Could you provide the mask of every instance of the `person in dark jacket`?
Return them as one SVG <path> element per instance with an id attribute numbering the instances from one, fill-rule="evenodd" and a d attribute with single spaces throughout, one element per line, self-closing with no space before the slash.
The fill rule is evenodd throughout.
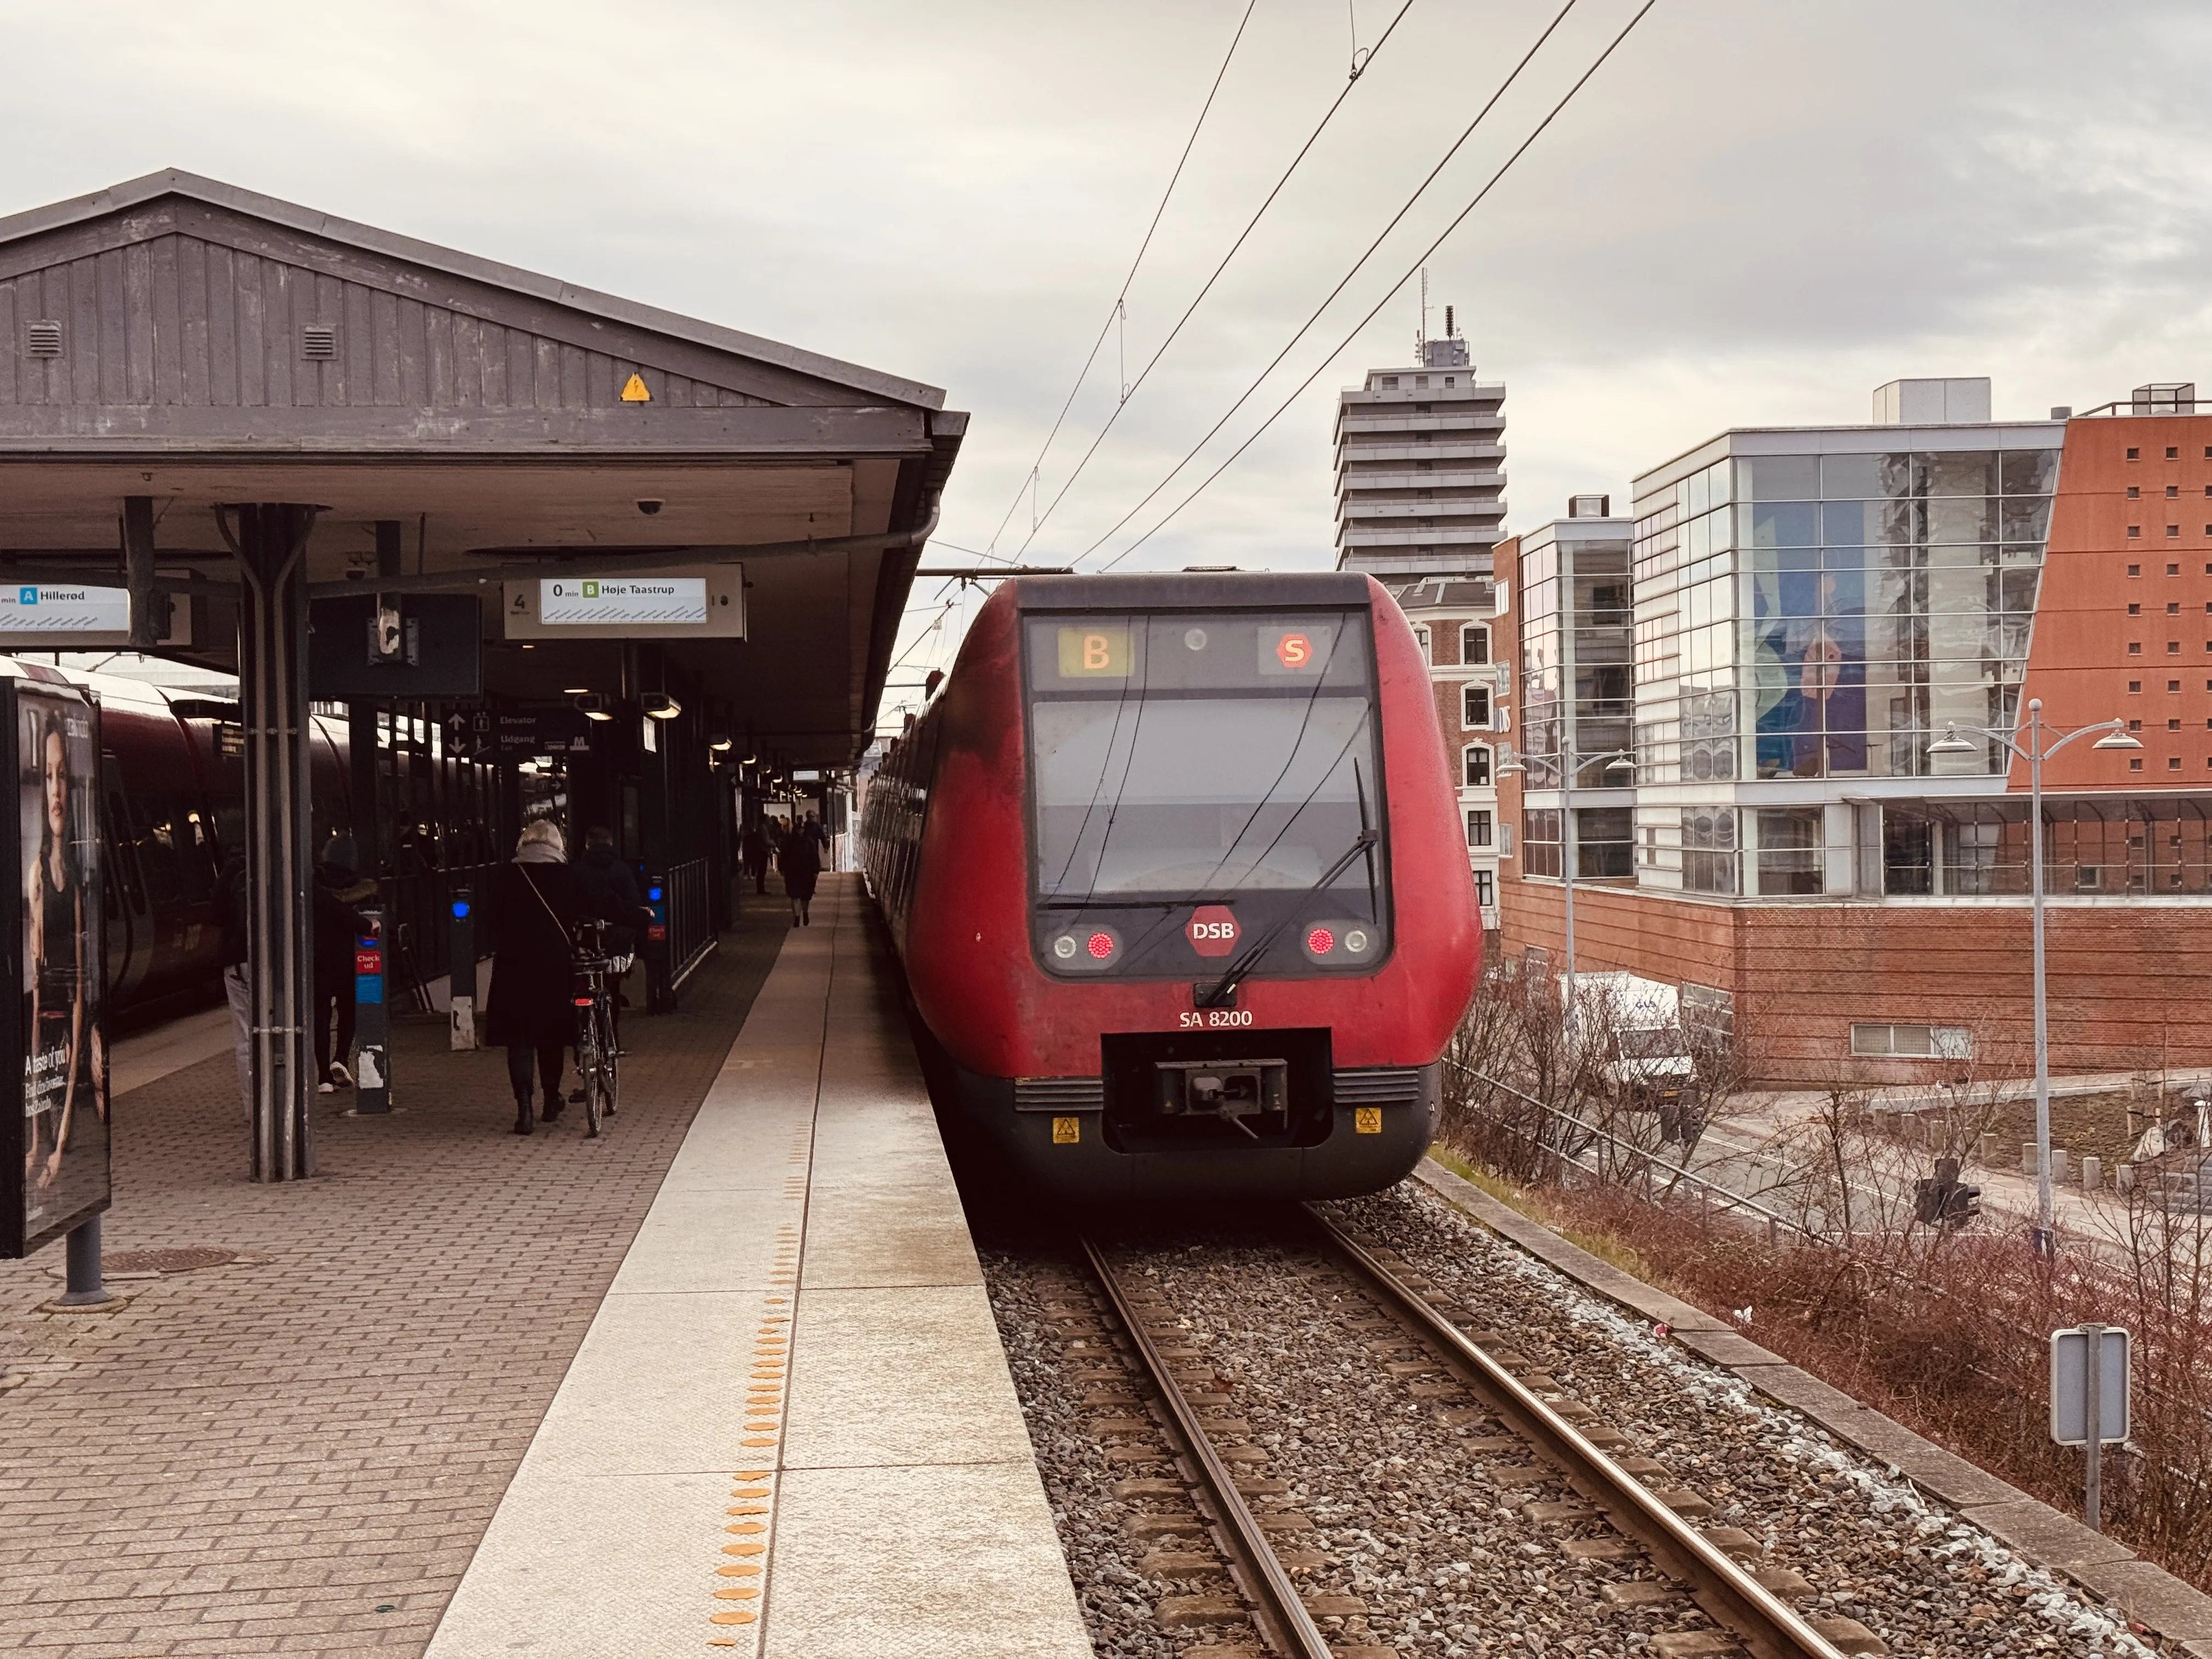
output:
<path id="1" fill-rule="evenodd" d="M 222 977 L 232 1024 L 233 1042 L 241 1103 L 250 1121 L 252 1115 L 251 1042 L 251 991 L 246 966 L 249 947 L 249 922 L 245 859 L 234 852 L 225 861 L 217 877 L 215 902 L 221 929 Z"/>
<path id="2" fill-rule="evenodd" d="M 619 988 L 629 970 L 643 929 L 652 925 L 652 913 L 643 902 L 633 870 L 616 854 L 611 831 L 602 825 L 586 830 L 585 854 L 574 867 L 589 913 L 608 922 L 605 936 L 610 955 L 624 962 L 623 973 L 609 975 L 609 987 L 614 993 L 614 1034 L 617 1054 L 620 1055 L 620 1011 L 627 1003 Z"/>
<path id="3" fill-rule="evenodd" d="M 784 836 L 777 856 L 778 866 L 792 908 L 794 926 L 811 926 L 811 904 L 821 867 L 820 849 L 812 836 L 795 830 Z"/>
<path id="4" fill-rule="evenodd" d="M 488 1041 L 507 1049 L 508 1071 L 518 1113 L 513 1133 L 532 1133 L 532 1073 L 534 1061 L 543 1095 L 543 1120 L 556 1120 L 564 1104 L 561 1091 L 565 1048 L 574 1038 L 575 1013 L 571 997 L 573 955 L 570 928 L 593 914 L 574 869 L 566 863 L 563 841 L 556 826 L 542 818 L 525 828 L 514 860 L 499 867 L 495 890 L 497 940 L 487 1019 Z"/>
<path id="5" fill-rule="evenodd" d="M 757 821 L 747 826 L 741 839 L 740 848 L 742 864 L 755 882 L 756 895 L 764 895 L 767 872 L 771 860 L 771 851 L 767 834 Z"/>
<path id="6" fill-rule="evenodd" d="M 319 1091 L 325 1094 L 355 1081 L 348 1066 L 356 1032 L 355 969 L 356 940 L 367 923 L 356 907 L 376 895 L 376 883 L 357 874 L 356 846 L 350 836 L 333 836 L 313 874 L 313 1011 Z M 336 1021 L 336 1046 L 331 1045 L 332 1015 Z"/>

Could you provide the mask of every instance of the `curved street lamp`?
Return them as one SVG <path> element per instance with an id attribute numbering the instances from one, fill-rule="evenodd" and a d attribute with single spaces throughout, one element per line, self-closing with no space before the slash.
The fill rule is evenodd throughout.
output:
<path id="1" fill-rule="evenodd" d="M 1623 749 L 1591 756 L 1582 756 L 1569 744 L 1561 751 L 1561 840 L 1564 911 L 1564 1018 L 1571 1032 L 1577 1018 L 1574 894 L 1576 855 L 1574 816 L 1571 800 L 1576 779 L 1583 768 L 1601 763 L 1603 773 L 1634 773 L 1635 757 L 1632 750 Z M 1496 775 L 1528 771 L 1523 756 L 1515 756 L 1496 768 Z"/>
<path id="2" fill-rule="evenodd" d="M 2036 1251 L 2048 1257 L 2054 1249 L 2055 1228 L 2051 1161 L 2045 975 L 2044 854 L 2041 771 L 2043 762 L 2079 738 L 2101 733 L 2091 747 L 2102 750 L 2141 750 L 2142 744 L 2126 732 L 2124 721 L 2118 719 L 2067 732 L 2045 746 L 2040 698 L 2028 701 L 2027 727 L 2008 732 L 1993 728 L 1967 727 L 1966 731 L 2001 744 L 2013 756 L 2027 763 L 2030 769 L 2033 1030 L 2038 1174 L 2038 1214 L 2033 1237 Z M 1981 746 L 1951 723 L 1942 738 L 1926 747 L 1929 756 L 1979 753 Z"/>

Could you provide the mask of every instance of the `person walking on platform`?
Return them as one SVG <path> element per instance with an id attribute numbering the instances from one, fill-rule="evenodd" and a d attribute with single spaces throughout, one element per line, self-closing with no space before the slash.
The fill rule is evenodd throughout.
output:
<path id="1" fill-rule="evenodd" d="M 812 836 L 796 828 L 784 834 L 778 854 L 778 867 L 792 906 L 793 926 L 811 926 L 811 906 L 821 867 L 820 848 Z"/>
<path id="2" fill-rule="evenodd" d="M 815 813 L 810 811 L 805 816 L 801 832 L 815 842 L 819 853 L 826 856 L 831 846 L 831 839 L 829 832 Z"/>
<path id="3" fill-rule="evenodd" d="M 757 820 L 746 828 L 741 838 L 740 851 L 743 866 L 754 881 L 757 896 L 764 895 L 767 872 L 770 863 L 770 848 L 767 835 Z"/>
<path id="4" fill-rule="evenodd" d="M 355 1081 L 349 1067 L 356 1026 L 355 962 L 356 940 L 367 924 L 356 907 L 376 894 L 376 884 L 356 874 L 356 850 L 351 836 L 337 836 L 329 843 L 313 876 L 313 1012 L 319 1092 L 330 1093 Z M 336 1024 L 335 1050 L 331 1036 L 333 1014 Z"/>
<path id="5" fill-rule="evenodd" d="M 617 856 L 611 831 L 602 825 L 586 830 L 585 854 L 575 867 L 580 890 L 589 914 L 608 922 L 605 935 L 608 954 L 620 964 L 620 971 L 608 975 L 608 988 L 614 993 L 613 1033 L 617 1057 L 621 1055 L 620 1037 L 621 1009 L 628 1005 L 620 986 L 634 963 L 640 928 L 651 927 L 653 916 L 641 896 L 635 877 L 629 866 Z"/>
<path id="6" fill-rule="evenodd" d="M 564 1050 L 574 1038 L 576 1016 L 571 997 L 573 951 L 569 928 L 592 915 L 575 871 L 566 863 L 564 842 L 556 825 L 540 818 L 524 829 L 513 861 L 500 866 L 495 890 L 497 940 L 487 1019 L 488 1041 L 505 1048 L 517 1115 L 513 1133 L 532 1133 L 532 1073 L 534 1062 L 543 1094 L 543 1120 L 550 1123 L 561 1114 Z"/>

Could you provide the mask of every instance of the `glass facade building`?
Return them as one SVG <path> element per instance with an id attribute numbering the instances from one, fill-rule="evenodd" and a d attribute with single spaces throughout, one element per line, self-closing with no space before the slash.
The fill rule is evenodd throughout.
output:
<path id="1" fill-rule="evenodd" d="M 1886 889 L 1894 878 L 1874 866 L 1846 791 L 1894 798 L 1953 780 L 1966 793 L 2002 793 L 2007 757 L 1994 741 L 1971 755 L 1930 757 L 1928 746 L 1947 728 L 2009 727 L 2018 713 L 2056 486 L 2063 425 L 1976 423 L 1926 427 L 1735 430 L 1637 480 L 1631 560 L 1637 878 L 1640 884 L 1712 896 L 1805 896 Z M 1910 813 L 1892 811 L 1885 821 L 1910 842 Z M 1898 848 L 1924 867 L 1944 854 Z"/>

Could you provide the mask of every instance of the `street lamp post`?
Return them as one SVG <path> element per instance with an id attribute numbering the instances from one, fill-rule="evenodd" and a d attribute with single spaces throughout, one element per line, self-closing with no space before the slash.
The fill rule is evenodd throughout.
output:
<path id="1" fill-rule="evenodd" d="M 2055 1244 L 2055 1214 L 2051 1159 L 2045 975 L 2045 891 L 2041 769 L 2044 761 L 2078 738 L 2102 732 L 2092 748 L 2110 750 L 2141 749 L 2141 742 L 2127 733 L 2124 721 L 2117 719 L 2066 732 L 2045 747 L 2040 698 L 2028 701 L 2025 747 L 2020 740 L 2021 732 L 1972 727 L 1966 730 L 2001 744 L 2014 756 L 2026 762 L 2030 769 L 2032 957 L 2038 1188 L 2038 1213 L 2033 1242 L 2039 1255 L 2051 1255 Z M 1948 724 L 1943 737 L 1927 748 L 1930 756 L 1977 752 L 1977 744 Z"/>
<path id="2" fill-rule="evenodd" d="M 1577 1014 L 1576 988 L 1574 897 L 1576 871 L 1575 823 L 1571 799 L 1576 777 L 1582 767 L 1602 762 L 1607 772 L 1633 770 L 1633 750 L 1624 749 L 1594 756 L 1580 756 L 1571 744 L 1562 746 L 1561 759 L 1562 875 L 1564 906 L 1564 1006 L 1565 1021 L 1571 1031 Z M 1527 774 L 1526 762 L 1517 756 L 1498 768 L 1498 774 L 1514 773 Z"/>

